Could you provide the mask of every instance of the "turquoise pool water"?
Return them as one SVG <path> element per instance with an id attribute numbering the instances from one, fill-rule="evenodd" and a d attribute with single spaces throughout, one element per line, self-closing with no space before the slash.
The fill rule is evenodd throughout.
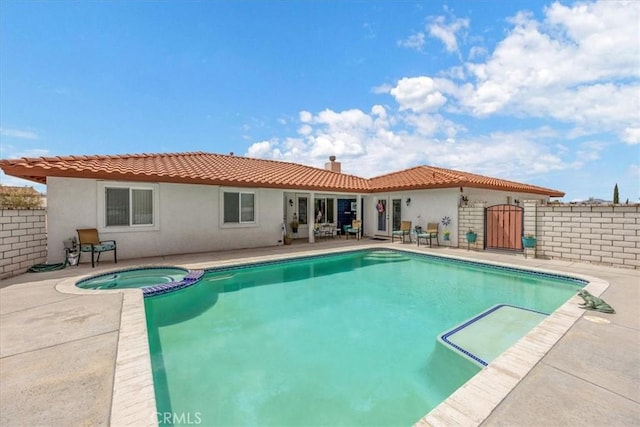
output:
<path id="1" fill-rule="evenodd" d="M 187 424 L 196 420 L 204 425 L 235 426 L 321 426 L 412 425 L 477 372 L 480 368 L 437 343 L 438 334 L 497 304 L 510 304 L 550 314 L 585 284 L 564 278 L 483 266 L 394 251 L 360 251 L 315 258 L 207 272 L 199 283 L 180 291 L 145 299 L 153 371 L 159 419 L 162 424 Z"/>

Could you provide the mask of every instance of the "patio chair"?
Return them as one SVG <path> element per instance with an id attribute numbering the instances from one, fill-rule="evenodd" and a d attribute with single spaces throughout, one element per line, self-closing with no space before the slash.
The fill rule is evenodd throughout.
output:
<path id="1" fill-rule="evenodd" d="M 91 252 L 91 259 L 92 267 L 95 267 L 95 263 L 99 262 L 100 253 L 104 252 L 113 251 L 114 257 L 114 263 L 117 263 L 117 253 L 115 240 L 100 241 L 97 229 L 93 228 L 94 229 L 77 229 L 79 241 L 79 247 L 80 249 L 78 257 L 78 265 L 80 262 L 80 257 L 83 252 Z M 93 256 L 97 253 L 97 257 Z"/>
<path id="2" fill-rule="evenodd" d="M 356 239 L 360 239 L 360 235 L 361 221 L 359 220 L 353 220 L 351 226 L 346 229 L 346 239 L 348 239 L 349 235 L 355 235 Z"/>
<path id="3" fill-rule="evenodd" d="M 392 233 L 392 244 L 396 236 L 401 238 L 402 239 L 402 243 L 405 243 L 405 236 L 409 236 L 409 242 L 412 243 L 411 232 L 411 221 L 401 221 L 401 225 L 399 230 L 393 230 Z"/>
<path id="4" fill-rule="evenodd" d="M 330 223 L 326 223 L 322 225 L 321 230 L 323 231 L 325 239 L 326 238 L 332 238 L 332 240 L 335 236 L 335 229 L 334 224 Z"/>
<path id="5" fill-rule="evenodd" d="M 325 223 L 318 225 L 318 227 L 314 229 L 314 234 L 316 238 L 320 238 L 327 239 L 330 237 L 333 238 L 334 236 L 334 231 L 333 224 L 329 223 Z"/>
<path id="6" fill-rule="evenodd" d="M 348 236 L 348 229 L 351 228 L 351 224 L 343 224 L 342 227 L 342 235 L 349 237 Z"/>
<path id="7" fill-rule="evenodd" d="M 423 239 L 425 240 L 425 245 L 428 241 L 429 246 L 432 247 L 432 239 L 435 238 L 438 246 L 439 246 L 438 229 L 439 224 L 437 223 L 428 223 L 426 230 L 422 232 L 417 234 L 417 245 L 420 246 L 420 240 Z"/>

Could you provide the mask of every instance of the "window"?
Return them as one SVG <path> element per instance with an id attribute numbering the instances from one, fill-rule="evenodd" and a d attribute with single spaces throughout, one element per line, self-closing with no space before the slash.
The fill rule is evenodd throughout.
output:
<path id="1" fill-rule="evenodd" d="M 149 189 L 126 188 L 120 187 L 105 187 L 105 227 L 120 226 L 153 225 L 153 190 Z"/>
<path id="2" fill-rule="evenodd" d="M 98 181 L 97 185 L 98 195 L 98 231 L 123 232 L 132 229 L 150 231 L 159 229 L 159 184 L 145 183 L 129 183 Z"/>
<path id="3" fill-rule="evenodd" d="M 255 222 L 255 197 L 254 193 L 233 192 L 224 192 L 224 196 L 223 201 L 224 205 L 223 216 L 223 221 L 225 224 L 234 223 L 251 223 Z"/>
<path id="4" fill-rule="evenodd" d="M 321 223 L 334 223 L 334 199 L 330 198 L 316 198 L 314 202 L 314 209 L 315 221 Z"/>

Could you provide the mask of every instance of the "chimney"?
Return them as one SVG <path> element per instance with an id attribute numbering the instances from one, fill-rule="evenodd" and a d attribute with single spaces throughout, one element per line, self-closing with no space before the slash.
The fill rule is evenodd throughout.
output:
<path id="1" fill-rule="evenodd" d="M 333 171 L 331 172 L 341 173 L 341 164 L 340 162 L 336 162 L 336 156 L 330 156 L 329 158 L 330 162 L 326 163 L 325 164 L 325 169 L 328 170 Z"/>

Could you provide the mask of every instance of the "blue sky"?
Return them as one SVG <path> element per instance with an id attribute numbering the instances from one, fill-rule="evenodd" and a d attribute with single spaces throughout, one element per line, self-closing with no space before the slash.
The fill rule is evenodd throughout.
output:
<path id="1" fill-rule="evenodd" d="M 369 177 L 418 165 L 429 165 L 456 169 L 558 189 L 566 193 L 563 202 L 593 197 L 610 200 L 617 182 L 621 200 L 640 201 L 640 2 L 452 1 L 445 2 L 373 1 L 31 1 L 1 0 L 0 5 L 0 158 L 49 156 L 202 151 L 281 160 L 322 167 L 330 155 L 336 155 L 345 173 Z M 2 185 L 35 185 L 1 174 Z"/>

